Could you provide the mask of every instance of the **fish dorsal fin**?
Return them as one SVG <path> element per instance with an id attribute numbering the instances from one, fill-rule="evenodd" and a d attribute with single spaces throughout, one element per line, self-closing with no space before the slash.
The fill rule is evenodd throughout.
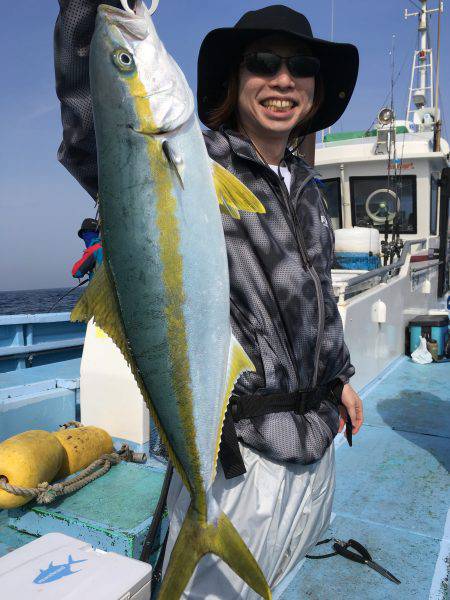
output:
<path id="1" fill-rule="evenodd" d="M 265 208 L 253 193 L 238 179 L 226 169 L 213 160 L 212 162 L 214 183 L 221 211 L 226 213 L 237 219 L 240 219 L 239 210 L 258 213 L 266 213 Z"/>
<path id="2" fill-rule="evenodd" d="M 231 336 L 228 360 L 226 381 L 224 393 L 221 419 L 220 420 L 216 443 L 215 463 L 213 473 L 215 473 L 217 462 L 224 418 L 230 397 L 234 387 L 240 375 L 245 371 L 254 371 L 256 370 L 254 365 L 243 348 L 233 334 Z"/>
<path id="3" fill-rule="evenodd" d="M 180 462 L 173 451 L 170 443 L 161 425 L 159 418 L 131 353 L 121 315 L 119 302 L 113 282 L 113 277 L 106 259 L 96 270 L 92 280 L 72 311 L 71 316 L 71 321 L 78 321 L 87 322 L 94 317 L 95 324 L 99 327 L 111 338 L 122 354 L 129 366 L 163 442 L 167 449 L 171 460 L 181 477 L 185 486 L 189 487 L 188 479 Z"/>

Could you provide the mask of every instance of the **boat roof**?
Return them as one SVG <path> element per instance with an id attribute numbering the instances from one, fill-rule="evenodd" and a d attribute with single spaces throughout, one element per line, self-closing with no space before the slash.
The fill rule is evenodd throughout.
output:
<path id="1" fill-rule="evenodd" d="M 368 130 L 363 130 L 340 132 L 336 132 L 325 134 L 324 139 L 325 143 L 335 142 L 339 142 L 351 139 L 358 139 L 368 137 L 376 137 L 377 133 L 377 129 L 370 129 Z M 409 130 L 405 125 L 395 127 L 396 134 L 406 134 Z"/>
<path id="2" fill-rule="evenodd" d="M 360 131 L 326 134 L 324 142 L 316 145 L 315 163 L 317 167 L 325 165 L 338 165 L 344 163 L 352 163 L 369 162 L 385 164 L 388 158 L 386 153 L 375 154 L 374 151 L 377 141 L 375 129 L 368 132 Z M 445 139 L 441 139 L 441 151 L 433 152 L 433 132 L 423 132 L 407 133 L 406 127 L 397 127 L 396 129 L 402 130 L 397 136 L 396 144 L 397 148 L 396 159 L 399 164 L 418 159 L 425 159 L 429 161 L 432 169 L 441 169 L 449 164 L 449 156 L 450 148 L 448 143 Z"/>

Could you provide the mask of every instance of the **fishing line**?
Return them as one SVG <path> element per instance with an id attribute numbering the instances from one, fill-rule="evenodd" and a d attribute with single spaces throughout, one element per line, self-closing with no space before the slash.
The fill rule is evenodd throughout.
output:
<path id="1" fill-rule="evenodd" d="M 54 303 L 50 309 L 46 311 L 48 313 L 52 311 L 57 305 L 58 303 L 75 290 L 81 286 L 89 282 L 89 279 L 86 279 L 82 281 L 77 285 L 72 288 L 62 296 Z"/>

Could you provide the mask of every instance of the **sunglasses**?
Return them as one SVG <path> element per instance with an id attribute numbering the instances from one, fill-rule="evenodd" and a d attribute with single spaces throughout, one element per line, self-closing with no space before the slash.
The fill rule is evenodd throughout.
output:
<path id="1" fill-rule="evenodd" d="M 271 52 L 255 52 L 243 55 L 242 62 L 248 71 L 253 74 L 263 76 L 274 76 L 280 69 L 282 64 L 286 64 L 290 74 L 294 77 L 311 77 L 318 74 L 320 67 L 320 60 L 314 57 L 297 54 L 289 57 L 283 57 Z"/>

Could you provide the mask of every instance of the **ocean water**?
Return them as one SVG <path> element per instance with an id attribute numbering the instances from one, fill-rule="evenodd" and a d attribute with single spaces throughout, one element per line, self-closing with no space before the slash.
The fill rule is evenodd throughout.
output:
<path id="1" fill-rule="evenodd" d="M 30 314 L 52 312 L 66 312 L 71 310 L 86 287 L 85 285 L 74 290 L 61 300 L 59 300 L 62 296 L 68 292 L 70 288 L 59 288 L 38 290 L 0 291 L 0 315 L 21 314 Z"/>

